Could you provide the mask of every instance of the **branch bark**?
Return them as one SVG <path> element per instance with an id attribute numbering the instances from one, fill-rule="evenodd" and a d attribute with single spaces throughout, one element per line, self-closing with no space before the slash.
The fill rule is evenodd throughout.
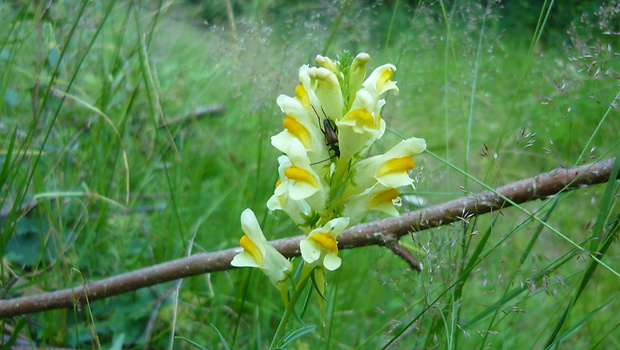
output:
<path id="1" fill-rule="evenodd" d="M 401 256 L 399 248 L 394 246 L 395 240 L 408 233 L 448 224 L 461 219 L 483 214 L 510 206 L 505 197 L 518 204 L 537 199 L 549 198 L 562 192 L 609 181 L 616 158 L 611 158 L 606 160 L 573 168 L 560 168 L 498 188 L 494 191 L 484 191 L 474 195 L 457 199 L 441 204 L 406 213 L 400 216 L 357 225 L 346 230 L 338 238 L 338 249 L 348 249 L 371 245 L 385 246 Z M 234 248 L 210 253 L 202 253 L 133 271 L 66 289 L 29 296 L 0 300 L 0 318 L 61 308 L 71 308 L 86 301 L 90 302 L 156 284 L 205 273 L 233 269 L 230 262 L 239 249 Z M 299 243 L 305 236 L 301 235 L 270 242 L 285 256 L 290 257 L 299 256 Z M 620 177 L 619 171 L 614 177 Z"/>

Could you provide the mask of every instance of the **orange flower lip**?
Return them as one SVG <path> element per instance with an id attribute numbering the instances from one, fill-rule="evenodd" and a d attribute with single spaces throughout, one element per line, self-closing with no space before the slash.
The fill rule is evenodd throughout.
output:
<path id="1" fill-rule="evenodd" d="M 372 198 L 369 204 L 370 207 L 378 206 L 380 204 L 386 202 L 390 202 L 397 198 L 398 198 L 399 194 L 397 190 L 393 188 L 378 193 Z"/>
<path id="2" fill-rule="evenodd" d="M 263 264 L 263 256 L 258 246 L 246 235 L 245 235 L 241 237 L 240 241 L 240 245 L 244 250 L 245 251 L 252 256 L 258 265 L 262 266 Z"/>
<path id="3" fill-rule="evenodd" d="M 391 159 L 384 164 L 377 172 L 376 176 L 380 177 L 391 173 L 404 172 L 413 169 L 415 164 L 413 158 L 409 157 L 403 157 Z"/>
<path id="4" fill-rule="evenodd" d="M 288 130 L 290 134 L 291 134 L 301 141 L 305 148 L 310 148 L 310 135 L 307 129 L 300 123 L 294 118 L 289 116 L 286 116 L 283 121 L 284 128 Z"/>
<path id="5" fill-rule="evenodd" d="M 294 180 L 312 185 L 314 187 L 319 187 L 318 183 L 314 176 L 313 177 L 311 173 L 304 169 L 300 168 L 296 166 L 290 166 L 284 170 L 285 176 L 292 180 Z"/>
<path id="6" fill-rule="evenodd" d="M 316 233 L 311 235 L 306 239 L 314 241 L 316 243 L 320 246 L 330 251 L 331 252 L 333 252 L 337 253 L 338 251 L 337 243 L 335 239 L 330 235 L 325 233 Z"/>
<path id="7" fill-rule="evenodd" d="M 364 109 L 356 109 L 349 112 L 345 115 L 341 121 L 346 123 L 350 121 L 354 123 L 358 123 L 362 126 L 367 128 L 376 129 L 375 120 L 371 113 Z"/>
<path id="8" fill-rule="evenodd" d="M 303 86 L 304 85 L 299 84 L 295 89 L 295 93 L 296 97 L 302 104 L 305 108 L 308 108 L 310 104 L 309 100 L 310 100 L 307 92 Z"/>

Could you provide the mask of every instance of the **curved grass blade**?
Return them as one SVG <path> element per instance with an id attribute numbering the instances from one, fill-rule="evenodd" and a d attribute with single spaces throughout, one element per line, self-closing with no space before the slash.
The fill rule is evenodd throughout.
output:
<path id="1" fill-rule="evenodd" d="M 587 268 L 584 273 L 581 283 L 574 297 L 569 303 L 544 347 L 547 348 L 556 343 L 556 339 L 562 326 L 563 326 L 572 308 L 576 303 L 589 282 L 599 264 L 603 264 L 600 261 L 604 256 L 613 241 L 620 227 L 618 224 L 619 214 L 616 219 L 611 221 L 607 226 L 607 234 L 604 238 L 602 247 L 595 253 L 589 255 L 598 257 L 598 259 L 592 259 L 589 263 Z M 612 197 L 616 191 L 616 175 L 620 166 L 620 153 L 619 151 L 612 169 L 609 181 L 607 183 L 605 191 L 593 233 L 593 237 L 602 237 L 604 223 L 612 208 Z"/>
<path id="2" fill-rule="evenodd" d="M 285 346 L 290 343 L 300 338 L 305 335 L 315 331 L 316 327 L 315 325 L 311 325 L 299 329 L 295 331 L 290 334 L 284 339 L 282 344 L 275 349 L 285 349 Z"/>

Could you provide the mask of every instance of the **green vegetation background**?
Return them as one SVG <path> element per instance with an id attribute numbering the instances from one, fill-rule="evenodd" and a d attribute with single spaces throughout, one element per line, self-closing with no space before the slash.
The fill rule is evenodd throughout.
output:
<path id="1" fill-rule="evenodd" d="M 199 252 L 235 247 L 240 237 L 239 216 L 244 208 L 253 208 L 270 240 L 299 234 L 283 214 L 267 212 L 265 205 L 276 180 L 277 153 L 268 140 L 280 130 L 283 116 L 275 102 L 279 94 L 293 95 L 299 66 L 312 63 L 317 53 L 333 57 L 342 50 L 371 54 L 371 69 L 385 63 L 395 63 L 400 94 L 390 94 L 383 114 L 389 130 L 376 152 L 387 149 L 402 137 L 424 137 L 431 152 L 416 158 L 416 192 L 405 188 L 403 212 L 483 190 L 472 178 L 493 187 L 563 166 L 580 165 L 619 154 L 618 2 L 458 2 L 254 1 L 188 1 L 57 1 L 47 8 L 47 1 L 0 2 L 0 160 L 2 287 L 7 298 L 61 289 Z M 620 348 L 618 309 L 620 251 L 613 243 L 618 231 L 618 185 L 616 181 L 560 196 L 424 232 L 401 240 L 426 266 L 420 275 L 410 271 L 405 263 L 382 247 L 367 247 L 342 252 L 343 266 L 329 277 L 326 327 L 311 299 L 304 322 L 318 328 L 289 345 L 292 349 L 461 348 Z M 210 349 L 261 349 L 269 342 L 283 310 L 279 296 L 258 271 L 239 269 L 155 286 L 69 310 L 57 310 L 1 321 L 13 329 L 2 343 L 85 348 L 191 348 L 182 336 Z M 598 255 L 610 268 L 599 267 L 561 235 Z M 196 116 L 206 106 L 225 111 L 221 114 Z M 543 228 L 527 211 L 545 219 L 556 231 Z M 19 207 L 36 200 L 36 206 L 25 214 Z"/>

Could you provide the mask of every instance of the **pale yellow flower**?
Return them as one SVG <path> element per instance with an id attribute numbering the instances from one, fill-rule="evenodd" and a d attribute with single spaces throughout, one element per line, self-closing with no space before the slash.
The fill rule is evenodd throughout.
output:
<path id="1" fill-rule="evenodd" d="M 315 62 L 322 67 L 327 69 L 335 74 L 336 74 L 337 77 L 342 75 L 337 66 L 329 57 L 321 56 L 323 55 L 317 55 Z"/>
<path id="2" fill-rule="evenodd" d="M 363 84 L 364 88 L 369 91 L 373 95 L 378 96 L 384 93 L 389 90 L 394 90 L 398 91 L 398 89 L 395 82 L 391 80 L 396 69 L 395 65 L 389 64 L 385 64 L 375 69 L 368 78 Z"/>
<path id="3" fill-rule="evenodd" d="M 241 221 L 242 229 L 245 234 L 240 241 L 240 246 L 244 249 L 232 259 L 231 265 L 237 267 L 257 267 L 266 274 L 270 281 L 280 292 L 286 302 L 288 300 L 286 280 L 292 274 L 292 264 L 267 241 L 252 210 L 246 208 L 241 215 Z"/>
<path id="4" fill-rule="evenodd" d="M 295 98 L 284 95 L 280 95 L 277 100 L 277 103 L 286 115 L 283 121 L 284 130 L 271 138 L 272 145 L 282 152 L 287 153 L 291 137 L 299 140 L 306 150 L 310 162 L 313 163 L 325 159 L 328 155 L 328 151 L 324 141 L 324 136 L 320 128 L 319 119 L 312 110 L 308 110 L 303 101 L 308 100 L 308 96 L 303 85 L 299 85 L 297 89 L 297 96 Z"/>
<path id="5" fill-rule="evenodd" d="M 382 136 L 386 128 L 386 125 L 379 115 L 373 116 L 367 109 L 356 109 L 349 112 L 341 119 L 337 123 L 339 135 L 341 158 L 347 161 L 357 155 L 362 155 L 360 152 L 366 153 L 371 145 Z"/>
<path id="6" fill-rule="evenodd" d="M 351 106 L 353 102 L 358 91 L 361 87 L 366 75 L 366 65 L 370 60 L 370 56 L 365 53 L 359 53 L 356 57 L 351 65 L 349 72 L 349 102 L 347 106 L 346 105 L 346 110 L 352 110 Z"/>
<path id="7" fill-rule="evenodd" d="M 342 118 L 337 121 L 339 132 L 340 146 L 342 157 L 347 160 L 363 151 L 367 151 L 372 144 L 383 135 L 386 125 L 380 114 L 385 101 L 381 96 L 389 90 L 393 90 L 398 91 L 396 84 L 390 80 L 396 70 L 394 66 L 390 64 L 386 64 L 374 70 L 368 78 L 364 82 L 361 89 L 355 90 L 355 97 L 348 112 Z"/>
<path id="8" fill-rule="evenodd" d="M 278 179 L 274 193 L 267 202 L 267 206 L 269 210 L 282 210 L 306 233 L 310 231 L 308 225 L 308 218 L 312 216 L 313 211 L 306 199 L 301 199 L 295 200 L 291 199 L 287 187 L 290 186 Z M 283 155 L 278 158 L 280 164 L 279 169 L 280 178 L 285 180 L 284 170 L 292 165 L 288 157 Z M 324 201 L 324 198 L 318 198 L 312 202 L 315 203 L 320 203 Z"/>
<path id="9" fill-rule="evenodd" d="M 408 171 L 412 169 L 416 165 L 412 157 L 426 150 L 426 144 L 424 139 L 416 138 L 411 138 L 402 141 L 383 155 L 376 156 L 359 161 L 357 165 L 358 170 L 354 176 L 355 181 L 361 188 L 369 188 L 374 185 L 377 181 L 387 188 L 397 188 L 403 186 L 411 185 L 413 181 L 409 176 Z"/>
<path id="10" fill-rule="evenodd" d="M 353 195 L 347 198 L 342 214 L 344 216 L 350 217 L 351 222 L 360 222 L 369 211 L 379 211 L 387 214 L 391 216 L 396 216 L 401 215 L 395 207 L 401 205 L 401 201 L 399 195 L 398 190 L 394 188 L 389 188 L 384 186 L 377 182 L 374 186 L 357 195 Z"/>
<path id="11" fill-rule="evenodd" d="M 320 102 L 320 106 L 314 106 L 315 109 L 321 107 L 326 114 L 327 117 L 333 120 L 337 120 L 342 116 L 344 107 L 343 102 L 343 97 L 337 74 L 325 68 L 319 67 L 312 67 L 308 72 L 308 76 L 310 77 L 312 89 Z"/>
<path id="12" fill-rule="evenodd" d="M 322 190 L 322 181 L 318 174 L 312 169 L 310 160 L 302 143 L 297 138 L 290 138 L 286 154 L 286 159 L 282 158 L 281 166 L 282 170 L 281 177 L 282 184 L 276 188 L 276 194 L 281 194 L 287 191 L 290 198 L 294 200 L 298 200 L 307 198 Z"/>
<path id="13" fill-rule="evenodd" d="M 344 229 L 346 229 L 349 223 L 349 218 L 342 217 L 331 220 L 321 227 L 317 228 L 310 232 L 306 238 L 300 242 L 300 248 L 303 259 L 310 266 L 322 265 L 329 270 L 334 270 L 340 267 L 342 261 L 338 254 L 337 238 Z"/>

